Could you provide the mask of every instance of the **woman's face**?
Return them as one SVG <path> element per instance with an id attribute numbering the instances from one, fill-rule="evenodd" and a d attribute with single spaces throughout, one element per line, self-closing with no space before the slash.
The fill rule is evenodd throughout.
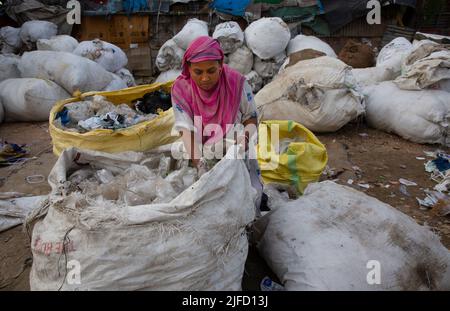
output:
<path id="1" fill-rule="evenodd" d="M 202 62 L 194 63 L 190 63 L 189 68 L 190 76 L 198 86 L 202 89 L 206 91 L 213 89 L 218 82 L 220 77 L 221 71 L 222 69 L 221 62 L 217 61 L 204 61 Z"/>

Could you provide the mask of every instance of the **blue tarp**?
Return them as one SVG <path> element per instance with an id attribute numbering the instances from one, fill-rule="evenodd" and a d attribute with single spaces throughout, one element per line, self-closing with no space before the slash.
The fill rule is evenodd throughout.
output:
<path id="1" fill-rule="evenodd" d="M 250 4 L 251 0 L 236 0 L 232 1 L 228 0 L 214 0 L 210 5 L 210 7 L 215 9 L 217 11 L 222 13 L 229 14 L 235 16 L 244 16 L 246 8 Z"/>
<path id="2" fill-rule="evenodd" d="M 123 10 L 127 12 L 127 13 L 131 13 L 141 11 L 147 10 L 149 9 L 148 5 L 147 0 L 123 0 L 122 2 Z"/>

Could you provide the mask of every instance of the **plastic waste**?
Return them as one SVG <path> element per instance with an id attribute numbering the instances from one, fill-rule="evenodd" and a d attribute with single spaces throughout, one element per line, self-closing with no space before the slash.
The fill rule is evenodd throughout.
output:
<path id="1" fill-rule="evenodd" d="M 275 282 L 267 276 L 263 278 L 263 279 L 261 282 L 260 287 L 262 291 L 284 291 L 285 289 L 283 286 Z"/>

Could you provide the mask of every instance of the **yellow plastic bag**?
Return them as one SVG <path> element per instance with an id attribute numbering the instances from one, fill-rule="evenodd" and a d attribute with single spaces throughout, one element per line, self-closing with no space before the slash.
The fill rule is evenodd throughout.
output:
<path id="1" fill-rule="evenodd" d="M 80 133 L 65 131 L 56 127 L 53 123 L 57 113 L 61 111 L 66 104 L 82 100 L 90 96 L 99 95 L 105 96 L 107 100 L 117 105 L 125 103 L 131 106 L 133 101 L 142 97 L 147 93 L 162 89 L 169 93 L 173 82 L 158 83 L 133 87 L 117 91 L 105 92 L 90 92 L 82 94 L 75 94 L 75 97 L 58 102 L 51 110 L 49 120 L 49 131 L 52 138 L 53 146 L 53 152 L 59 156 L 62 151 L 69 147 L 74 147 L 111 153 L 130 151 L 142 152 L 176 141 L 179 137 L 170 135 L 174 124 L 174 117 L 172 109 L 167 110 L 154 119 L 149 121 L 142 122 L 128 128 L 116 130 L 104 129 L 98 129 L 90 131 L 86 133 Z"/>
<path id="2" fill-rule="evenodd" d="M 259 129 L 258 161 L 264 183 L 277 183 L 294 185 L 301 194 L 309 183 L 318 181 L 327 163 L 328 159 L 327 152 L 325 146 L 317 139 L 313 133 L 303 126 L 293 121 L 275 121 L 272 120 L 260 122 Z"/>

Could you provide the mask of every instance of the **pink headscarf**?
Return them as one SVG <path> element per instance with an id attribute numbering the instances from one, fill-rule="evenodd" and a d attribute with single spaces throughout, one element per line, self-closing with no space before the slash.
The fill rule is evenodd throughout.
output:
<path id="1" fill-rule="evenodd" d="M 188 63 L 194 63 L 213 60 L 223 61 L 224 55 L 222 50 L 218 42 L 210 37 L 206 36 L 202 36 L 193 41 L 189 46 L 184 55 L 182 62 L 182 73 L 176 80 L 172 88 L 172 101 L 193 117 L 201 115 L 203 130 L 207 124 L 216 124 L 222 128 L 222 135 L 214 131 L 210 137 L 203 137 L 202 143 L 214 143 L 223 138 L 231 127 L 227 128 L 227 124 L 234 124 L 240 104 L 245 78 L 243 75 L 224 64 L 221 73 L 219 81 L 213 90 L 205 91 L 198 86 L 190 76 Z M 195 123 L 198 133 L 202 134 L 201 129 Z"/>

